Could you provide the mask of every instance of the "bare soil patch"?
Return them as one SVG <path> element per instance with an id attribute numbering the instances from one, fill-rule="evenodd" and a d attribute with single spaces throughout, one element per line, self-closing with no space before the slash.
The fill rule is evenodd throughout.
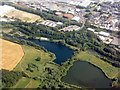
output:
<path id="1" fill-rule="evenodd" d="M 7 16 L 11 18 L 15 18 L 19 19 L 23 21 L 31 22 L 35 22 L 37 20 L 42 20 L 42 18 L 40 16 L 33 14 L 23 11 L 15 9 L 16 10 L 12 10 L 11 12 L 6 13 L 6 17 Z"/>

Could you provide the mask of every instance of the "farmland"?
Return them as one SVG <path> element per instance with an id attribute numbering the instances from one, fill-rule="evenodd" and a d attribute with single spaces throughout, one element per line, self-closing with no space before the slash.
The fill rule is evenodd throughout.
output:
<path id="1" fill-rule="evenodd" d="M 37 20 L 43 21 L 41 20 L 43 20 L 40 16 L 29 13 L 19 10 L 15 9 L 16 10 L 12 10 L 11 12 L 6 13 L 5 17 L 6 16 L 12 18 L 16 18 L 21 20 L 24 21 L 31 22 L 31 23 L 36 21 Z"/>
<path id="2" fill-rule="evenodd" d="M 2 43 L 2 49 L 0 50 L 2 53 L 2 69 L 11 70 L 15 69 L 14 68 L 20 61 L 24 55 L 24 53 L 21 46 L 17 44 L 4 40 L 0 39 L 0 40 Z"/>

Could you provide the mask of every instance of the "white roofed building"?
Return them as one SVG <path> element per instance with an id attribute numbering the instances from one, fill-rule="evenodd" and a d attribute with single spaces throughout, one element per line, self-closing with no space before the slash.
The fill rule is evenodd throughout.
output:
<path id="1" fill-rule="evenodd" d="M 69 1 L 69 0 L 66 2 L 73 5 L 81 5 L 79 6 L 88 7 L 86 6 L 90 5 L 91 2 L 96 2 L 92 0 L 77 0 L 71 1 L 73 0 Z"/>
<path id="2" fill-rule="evenodd" d="M 95 30 L 91 28 L 86 28 L 90 31 L 95 32 Z"/>
<path id="3" fill-rule="evenodd" d="M 0 6 L 0 15 L 1 17 L 5 15 L 6 13 L 11 12 L 9 11 L 16 9 L 14 7 L 6 5 L 2 5 L 4 6 Z"/>
<path id="4" fill-rule="evenodd" d="M 103 36 L 99 36 L 100 39 L 104 41 L 106 38 Z"/>
<path id="5" fill-rule="evenodd" d="M 4 22 L 15 21 L 14 19 L 4 18 L 0 18 L 0 22 Z"/>
<path id="6" fill-rule="evenodd" d="M 110 35 L 110 34 L 102 31 L 98 33 L 98 34 L 102 36 L 109 37 Z"/>
<path id="7" fill-rule="evenodd" d="M 76 21 L 79 22 L 80 18 L 81 17 L 75 16 L 71 19 Z"/>
<path id="8" fill-rule="evenodd" d="M 57 22 L 56 24 L 60 25 L 64 24 L 62 22 Z"/>

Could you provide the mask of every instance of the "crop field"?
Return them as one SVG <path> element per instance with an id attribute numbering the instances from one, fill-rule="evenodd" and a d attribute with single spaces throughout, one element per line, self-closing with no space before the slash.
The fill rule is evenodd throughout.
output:
<path id="1" fill-rule="evenodd" d="M 14 68 L 20 61 L 24 55 L 24 53 L 22 47 L 20 45 L 13 43 L 12 42 L 1 39 L 0 38 L 0 42 L 2 42 L 2 47 L 0 51 L 1 53 L 2 51 L 2 69 L 11 70 L 15 69 Z"/>
<path id="2" fill-rule="evenodd" d="M 32 22 L 36 22 L 34 21 L 38 20 L 42 21 L 43 20 L 40 16 L 36 15 L 23 11 L 15 9 L 16 10 L 12 10 L 11 12 L 6 13 L 6 17 L 7 16 L 11 18 L 16 18 L 22 20 L 20 21 Z"/>
<path id="3" fill-rule="evenodd" d="M 72 58 L 75 58 L 79 60 L 86 61 L 100 68 L 105 74 L 108 78 L 113 78 L 117 77 L 119 72 L 119 68 L 117 68 L 106 62 L 102 60 L 91 54 L 87 52 L 81 52 L 79 53 Z"/>

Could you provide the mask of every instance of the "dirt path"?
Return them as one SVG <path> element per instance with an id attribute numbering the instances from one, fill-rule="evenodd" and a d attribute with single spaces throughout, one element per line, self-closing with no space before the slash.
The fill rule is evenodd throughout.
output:
<path id="1" fill-rule="evenodd" d="M 32 81 L 32 79 L 30 79 L 29 83 L 23 88 L 27 88 Z"/>

